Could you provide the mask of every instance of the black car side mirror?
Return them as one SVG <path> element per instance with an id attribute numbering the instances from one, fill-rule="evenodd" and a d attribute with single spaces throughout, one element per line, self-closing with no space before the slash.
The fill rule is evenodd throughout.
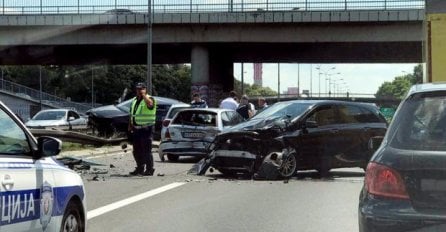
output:
<path id="1" fill-rule="evenodd" d="M 374 136 L 369 139 L 368 146 L 369 150 L 370 150 L 374 151 L 378 149 L 382 142 L 384 137 L 382 136 Z"/>
<path id="2" fill-rule="evenodd" d="M 55 156 L 59 154 L 62 148 L 62 142 L 58 139 L 50 137 L 44 136 L 42 136 L 37 139 L 38 143 L 38 155 L 41 157 L 46 157 Z"/>

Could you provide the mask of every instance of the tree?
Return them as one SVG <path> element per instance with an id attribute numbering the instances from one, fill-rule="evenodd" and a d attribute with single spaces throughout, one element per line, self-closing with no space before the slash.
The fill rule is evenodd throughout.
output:
<path id="1" fill-rule="evenodd" d="M 384 82 L 379 88 L 374 97 L 381 98 L 391 98 L 402 99 L 407 93 L 411 86 L 415 84 L 422 83 L 423 78 L 422 65 L 420 64 L 414 67 L 413 73 L 400 76 L 396 77 L 392 82 Z"/>
<path id="2" fill-rule="evenodd" d="M 103 65 L 90 65 L 64 66 L 52 65 L 50 66 L 42 66 L 42 79 L 43 91 L 47 93 L 56 95 L 62 98 L 70 98 L 72 101 L 90 103 L 92 102 L 92 91 L 94 91 L 94 102 L 102 104 L 112 104 L 122 97 L 123 93 L 127 92 L 127 98 L 134 95 L 132 88 L 136 82 L 146 82 L 146 65 L 115 65 L 111 66 Z M 187 102 L 190 100 L 191 78 L 191 71 L 189 66 L 185 65 L 154 65 L 153 70 L 153 83 L 154 95 L 172 98 Z M 39 91 L 39 66 L 3 66 L 4 74 L 4 79 L 29 87 Z"/>
<path id="3" fill-rule="evenodd" d="M 276 96 L 277 94 L 277 92 L 268 87 L 262 87 L 254 84 L 252 85 L 244 83 L 243 88 L 244 86 L 244 93 L 249 96 Z M 239 81 L 235 79 L 234 84 L 234 89 L 239 93 L 241 93 L 241 81 Z"/>

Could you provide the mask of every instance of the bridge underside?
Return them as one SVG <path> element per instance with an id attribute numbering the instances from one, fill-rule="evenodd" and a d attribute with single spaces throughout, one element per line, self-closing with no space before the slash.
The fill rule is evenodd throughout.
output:
<path id="1" fill-rule="evenodd" d="M 158 64 L 191 63 L 191 51 L 196 45 L 205 46 L 208 50 L 211 58 L 217 56 L 223 56 L 233 62 L 253 62 L 274 63 L 278 62 L 303 63 L 415 63 L 422 62 L 422 42 L 327 42 L 323 43 L 212 43 L 202 44 L 188 43 L 166 44 L 153 44 L 153 62 Z M 139 44 L 103 45 L 93 44 L 91 45 L 45 45 L 7 46 L 0 47 L 0 63 L 4 65 L 11 65 L 72 64 L 146 64 L 147 56 L 146 44 Z"/>

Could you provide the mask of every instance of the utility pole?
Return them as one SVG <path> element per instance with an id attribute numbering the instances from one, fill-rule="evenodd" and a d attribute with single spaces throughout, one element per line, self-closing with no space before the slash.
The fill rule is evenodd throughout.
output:
<path id="1" fill-rule="evenodd" d="M 278 90 L 277 88 L 278 93 L 277 98 L 278 96 L 278 103 L 280 100 L 280 63 L 278 63 Z"/>
<path id="2" fill-rule="evenodd" d="M 242 61 L 241 66 L 241 95 L 245 94 L 244 93 L 244 64 Z"/>
<path id="3" fill-rule="evenodd" d="M 297 75 L 298 73 L 297 80 L 298 80 L 297 84 L 298 90 L 297 97 L 301 96 L 300 95 L 301 90 L 300 89 L 300 65 L 298 62 L 298 70 Z"/>
<path id="4" fill-rule="evenodd" d="M 152 95 L 152 89 L 153 91 L 152 82 L 152 0 L 148 0 L 148 26 L 148 31 L 147 50 L 147 86 L 148 94 Z"/>
<path id="5" fill-rule="evenodd" d="M 91 107 L 94 108 L 94 69 L 92 65 L 91 72 Z"/>
<path id="6" fill-rule="evenodd" d="M 40 110 L 42 110 L 43 109 L 42 104 L 42 67 L 40 64 L 39 69 L 39 94 Z"/>

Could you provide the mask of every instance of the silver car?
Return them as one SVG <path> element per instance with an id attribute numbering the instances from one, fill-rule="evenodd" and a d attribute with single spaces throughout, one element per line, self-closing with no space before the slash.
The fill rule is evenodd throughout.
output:
<path id="1" fill-rule="evenodd" d="M 87 118 L 82 116 L 78 113 L 72 110 L 66 109 L 51 109 L 49 110 L 44 110 L 40 111 L 30 120 L 24 124 L 29 128 L 37 129 L 56 128 L 64 130 L 82 129 L 86 129 L 88 120 Z"/>
<path id="2" fill-rule="evenodd" d="M 169 109 L 165 117 L 162 122 L 161 135 L 161 140 L 162 142 L 165 138 L 166 131 L 170 123 L 176 114 L 178 112 L 184 109 L 191 108 L 191 106 L 190 104 L 180 103 L 178 104 L 173 104 Z"/>
<path id="3" fill-rule="evenodd" d="M 184 109 L 176 114 L 164 134 L 164 140 L 161 141 L 159 148 L 159 152 L 161 160 L 164 160 L 165 154 L 170 161 L 177 161 L 180 156 L 195 156 L 204 157 L 206 154 L 206 147 L 212 142 L 216 135 L 225 129 L 244 121 L 242 117 L 234 110 L 210 108 L 196 108 L 192 109 Z"/>

